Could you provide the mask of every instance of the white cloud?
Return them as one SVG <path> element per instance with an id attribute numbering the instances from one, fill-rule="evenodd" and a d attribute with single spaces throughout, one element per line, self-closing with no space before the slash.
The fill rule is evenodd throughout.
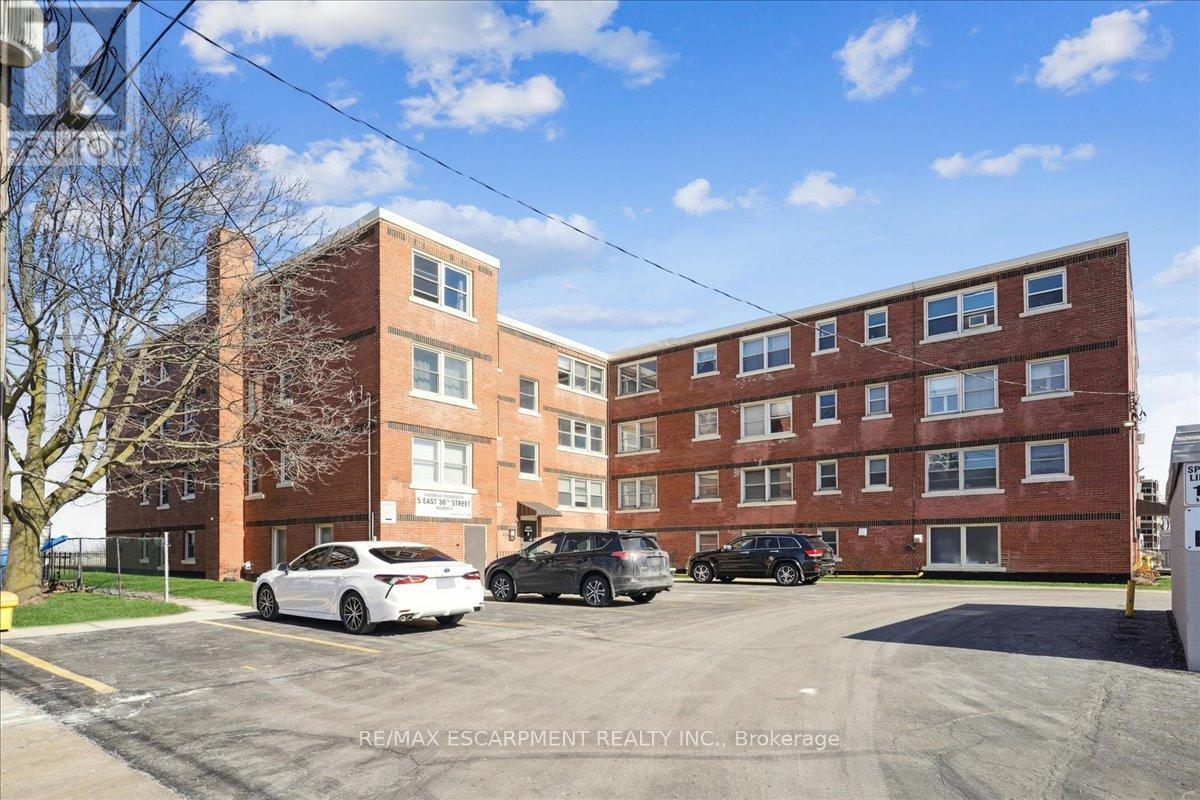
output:
<path id="1" fill-rule="evenodd" d="M 735 198 L 735 201 L 739 207 L 749 210 L 754 210 L 762 208 L 769 204 L 769 199 L 766 194 L 764 186 L 757 186 L 749 189 Z"/>
<path id="2" fill-rule="evenodd" d="M 1152 280 L 1152 284 L 1157 287 L 1164 287 L 1176 285 L 1188 282 L 1200 275 L 1200 244 L 1188 250 L 1178 253 L 1173 257 L 1171 266 L 1155 274 Z"/>
<path id="3" fill-rule="evenodd" d="M 672 198 L 675 206 L 686 213 L 693 216 L 702 216 L 720 210 L 726 210 L 732 208 L 732 203 L 725 199 L 711 196 L 711 184 L 706 178 L 697 178 L 677 190 Z"/>
<path id="4" fill-rule="evenodd" d="M 834 184 L 835 173 L 830 171 L 815 171 L 807 174 L 803 181 L 794 184 L 786 199 L 788 204 L 807 206 L 821 211 L 848 205 L 858 199 L 868 202 L 876 202 L 872 194 L 861 194 L 851 186 Z"/>
<path id="5" fill-rule="evenodd" d="M 257 155 L 264 170 L 286 177 L 303 176 L 309 185 L 310 199 L 315 203 L 332 203 L 396 191 L 407 187 L 409 174 L 413 166 L 405 149 L 387 139 L 371 134 L 361 139 L 322 140 L 308 144 L 303 152 L 299 153 L 284 145 L 272 144 L 261 146 Z"/>
<path id="6" fill-rule="evenodd" d="M 1160 57 L 1169 47 L 1169 36 L 1164 33 L 1162 43 L 1156 46 L 1150 43 L 1147 31 L 1149 11 L 1144 8 L 1137 10 L 1125 9 L 1092 18 L 1088 28 L 1077 36 L 1061 38 L 1050 53 L 1039 60 L 1041 65 L 1036 76 L 1036 84 L 1043 89 L 1057 89 L 1069 94 L 1100 86 L 1112 80 L 1118 73 L 1117 66 L 1124 62 Z"/>
<path id="7" fill-rule="evenodd" d="M 841 74 L 849 86 L 846 97 L 853 100 L 872 100 L 894 92 L 914 72 L 911 60 L 904 58 L 911 46 L 918 41 L 918 17 L 914 11 L 902 17 L 892 19 L 880 18 L 859 36 L 850 36 L 843 47 L 833 55 L 841 64 Z"/>
<path id="8" fill-rule="evenodd" d="M 608 307 L 586 304 L 581 305 L 573 304 L 564 306 L 540 306 L 511 312 L 511 316 L 534 324 L 552 329 L 570 328 L 588 330 L 641 330 L 681 324 L 691 321 L 697 316 L 693 309 L 656 310 L 643 310 L 624 307 Z"/>
<path id="9" fill-rule="evenodd" d="M 361 93 L 352 89 L 348 81 L 339 77 L 327 83 L 326 88 L 329 94 L 326 99 L 333 105 L 340 109 L 347 109 L 357 104 L 361 99 Z"/>
<path id="10" fill-rule="evenodd" d="M 432 94 L 403 100 L 407 124 L 422 127 L 448 127 L 465 128 L 477 133 L 492 127 L 524 128 L 537 119 L 555 113 L 563 105 L 565 97 L 552 78 L 545 75 L 536 75 L 521 84 L 506 82 L 490 82 L 480 79 L 462 86 L 443 84 L 436 88 Z"/>
<path id="11" fill-rule="evenodd" d="M 930 166 L 941 178 L 953 179 L 971 175 L 1008 177 L 1016 174 L 1026 161 L 1038 161 L 1045 170 L 1061 169 L 1064 161 L 1084 161 L 1092 159 L 1096 152 L 1094 145 L 1084 142 L 1064 152 L 1061 145 L 1035 144 L 1020 144 L 1006 154 L 992 155 L 990 150 L 966 156 L 959 152 L 951 156 L 936 158 Z"/>

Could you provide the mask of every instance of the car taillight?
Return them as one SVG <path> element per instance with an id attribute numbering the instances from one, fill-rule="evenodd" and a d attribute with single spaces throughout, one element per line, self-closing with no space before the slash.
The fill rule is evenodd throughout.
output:
<path id="1" fill-rule="evenodd" d="M 635 553 L 629 551 L 619 550 L 611 553 L 611 557 L 618 559 L 625 559 L 634 557 Z"/>
<path id="2" fill-rule="evenodd" d="M 461 577 L 467 580 L 481 580 L 481 577 L 479 571 L 474 571 L 463 574 Z"/>
<path id="3" fill-rule="evenodd" d="M 422 575 L 400 575 L 376 574 L 374 579 L 390 585 L 418 584 L 427 580 L 427 577 Z"/>
<path id="4" fill-rule="evenodd" d="M 805 555 L 811 557 L 817 557 L 822 555 L 824 551 L 819 549 L 813 549 L 805 549 Z"/>

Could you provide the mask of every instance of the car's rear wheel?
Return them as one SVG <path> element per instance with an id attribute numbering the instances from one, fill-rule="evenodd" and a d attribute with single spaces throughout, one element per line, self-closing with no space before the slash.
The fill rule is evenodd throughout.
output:
<path id="1" fill-rule="evenodd" d="M 734 580 L 734 576 L 721 575 L 723 576 L 719 576 L 719 580 L 723 583 L 729 583 Z"/>
<path id="2" fill-rule="evenodd" d="M 498 601 L 503 602 L 510 602 L 516 599 L 517 594 L 515 590 L 515 585 L 512 578 L 508 573 L 500 572 L 493 576 L 490 582 L 489 587 L 493 597 Z"/>
<path id="3" fill-rule="evenodd" d="M 774 578 L 779 585 L 786 586 L 794 586 L 802 579 L 802 575 L 798 566 L 791 562 L 785 562 L 778 565 L 774 571 Z"/>
<path id="4" fill-rule="evenodd" d="M 706 562 L 699 562 L 692 566 L 691 576 L 694 581 L 698 583 L 707 583 L 712 581 L 714 576 L 713 568 Z"/>
<path id="5" fill-rule="evenodd" d="M 541 594 L 542 597 L 548 600 L 553 600 L 558 599 L 562 594 L 558 592 L 546 592 Z"/>
<path id="6" fill-rule="evenodd" d="M 644 592 L 630 595 L 630 597 L 635 603 L 642 604 L 649 603 L 655 596 L 658 592 Z"/>
<path id="7" fill-rule="evenodd" d="M 256 607 L 261 618 L 268 620 L 276 620 L 280 615 L 279 607 L 273 591 L 270 586 L 263 585 L 258 592 L 256 602 Z"/>
<path id="8" fill-rule="evenodd" d="M 343 598 L 340 604 L 340 614 L 342 623 L 347 632 L 358 635 L 371 633 L 377 625 L 371 622 L 368 608 L 362 597 L 357 592 L 349 592 Z"/>
<path id="9" fill-rule="evenodd" d="M 584 579 L 581 589 L 582 597 L 588 605 L 594 607 L 605 607 L 612 604 L 612 594 L 611 587 L 607 579 L 603 575 L 593 574 Z"/>
<path id="10" fill-rule="evenodd" d="M 437 625 L 443 627 L 449 627 L 458 625 L 464 617 L 465 615 L 461 613 L 457 614 L 440 616 L 435 617 Z"/>

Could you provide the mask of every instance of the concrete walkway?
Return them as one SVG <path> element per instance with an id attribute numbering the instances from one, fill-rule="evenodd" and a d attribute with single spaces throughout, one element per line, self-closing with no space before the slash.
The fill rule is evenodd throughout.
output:
<path id="1" fill-rule="evenodd" d="M 101 621 L 15 628 L 0 635 L 0 641 L 8 642 L 19 639 L 25 639 L 117 629 L 167 625 L 226 618 L 239 614 L 253 613 L 253 609 L 246 606 L 215 601 L 186 598 L 173 598 L 172 602 L 188 607 L 189 611 L 167 616 L 105 620 Z"/>
<path id="2" fill-rule="evenodd" d="M 0 795 L 6 800 L 40 800 L 53 797 L 99 800 L 173 800 L 179 796 L 147 775 L 130 767 L 106 751 L 7 691 L 0 690 Z"/>

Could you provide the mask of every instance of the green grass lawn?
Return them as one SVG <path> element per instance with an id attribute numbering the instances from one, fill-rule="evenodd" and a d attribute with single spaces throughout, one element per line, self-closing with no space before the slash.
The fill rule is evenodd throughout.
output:
<path id="1" fill-rule="evenodd" d="M 185 607 L 163 601 L 118 597 L 110 595 L 85 592 L 59 592 L 38 603 L 18 606 L 14 611 L 13 624 L 15 628 L 117 619 L 170 615 L 186 611 Z"/>
<path id="2" fill-rule="evenodd" d="M 254 583 L 247 581 L 227 582 L 196 578 L 171 576 L 170 581 L 171 597 L 213 600 L 251 606 Z M 123 574 L 121 578 L 121 588 L 126 591 L 161 595 L 165 589 L 162 575 Z M 84 571 L 84 585 L 115 592 L 117 586 L 117 574 L 113 572 L 95 571 Z"/>
<path id="3" fill-rule="evenodd" d="M 868 575 L 839 575 L 823 577 L 822 582 L 839 583 L 882 583 L 912 585 L 964 585 L 1002 587 L 1072 588 L 1090 588 L 1125 589 L 1126 583 L 1099 583 L 1021 580 L 1000 580 L 944 578 L 910 575 Z M 1171 587 L 1171 576 L 1164 576 L 1153 586 L 1138 586 L 1137 591 L 1169 591 Z M 676 580 L 692 580 L 687 575 L 676 574 Z"/>

